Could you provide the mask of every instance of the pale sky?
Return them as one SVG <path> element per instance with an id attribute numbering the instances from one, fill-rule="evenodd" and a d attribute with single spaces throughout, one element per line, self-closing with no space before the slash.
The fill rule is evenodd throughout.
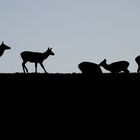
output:
<path id="1" fill-rule="evenodd" d="M 96 63 L 100 63 L 103 59 L 107 59 L 109 63 L 122 60 L 125 60 L 130 62 L 129 70 L 132 72 L 136 72 L 137 66 L 135 62 L 135 57 L 140 55 L 140 0 L 0 0 L 0 42 L 5 41 L 5 44 L 9 45 L 12 49 L 6 51 L 4 55 L 0 59 L 0 73 L 4 73 L 22 72 L 22 67 L 21 65 L 22 61 L 19 54 L 23 51 L 31 51 L 44 52 L 49 47 L 53 47 L 53 50 L 56 55 L 50 57 L 44 61 L 44 65 L 47 71 L 51 73 L 65 73 L 80 72 L 78 68 L 78 64 L 83 61 L 88 61 Z M 30 72 L 34 72 L 34 64 L 28 63 L 27 62 L 27 66 Z M 38 70 L 40 72 L 44 72 L 39 65 Z"/>

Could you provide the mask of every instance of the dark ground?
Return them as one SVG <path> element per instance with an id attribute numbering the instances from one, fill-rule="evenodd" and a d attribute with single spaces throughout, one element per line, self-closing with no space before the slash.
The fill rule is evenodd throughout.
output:
<path id="1" fill-rule="evenodd" d="M 50 74 L 40 73 L 36 74 L 34 73 L 26 74 L 22 73 L 4 74 L 0 73 L 0 82 L 1 88 L 4 88 L 5 90 L 9 90 L 9 88 L 14 89 L 15 93 L 19 88 L 23 91 L 25 91 L 24 94 L 27 94 L 29 90 L 30 90 L 35 93 L 38 89 L 40 94 L 56 93 L 56 91 L 60 93 L 68 92 L 76 95 L 75 93 L 79 94 L 83 94 L 84 91 L 86 93 L 84 94 L 94 93 L 94 96 L 96 92 L 104 94 L 111 93 L 115 94 L 116 93 L 120 94 L 121 93 L 126 94 L 124 93 L 133 92 L 139 91 L 140 78 L 140 74 L 136 73 L 132 73 L 126 74 L 122 73 L 118 74 L 105 73 L 101 75 L 85 75 L 77 73 L 70 74 L 68 73 L 54 73 Z"/>
<path id="2" fill-rule="evenodd" d="M 99 138 L 124 138 L 128 137 L 134 138 L 135 134 L 132 134 L 132 132 L 136 133 L 138 130 L 135 125 L 139 125 L 139 104 L 140 100 L 139 96 L 140 80 L 140 74 L 135 73 L 127 74 L 104 74 L 100 76 L 85 76 L 81 74 L 36 74 L 32 73 L 30 74 L 17 73 L 13 74 L 0 74 L 0 88 L 1 120 L 4 124 L 3 130 L 5 127 L 16 132 L 15 135 L 18 133 L 24 136 L 26 131 L 20 131 L 24 126 L 24 130 L 28 131 L 31 136 L 37 136 L 33 133 L 31 133 L 31 129 L 36 133 L 40 132 L 46 135 L 47 131 L 52 137 L 56 136 L 58 138 L 62 137 L 77 138 L 82 137 L 87 138 L 92 136 L 93 139 L 96 135 Z M 41 138 L 42 134 L 38 136 Z M 15 126 L 17 129 L 12 128 Z M 14 133 L 9 134 L 12 136 Z"/>
<path id="3" fill-rule="evenodd" d="M 85 75 L 78 73 L 52 73 L 48 74 L 42 73 L 36 73 L 38 74 L 32 73 L 27 74 L 21 73 L 0 73 L 0 79 L 5 80 L 45 80 L 47 82 L 48 80 L 55 81 L 60 80 L 64 81 L 65 79 L 65 81 L 70 80 L 68 81 L 75 80 L 95 80 L 96 81 L 101 80 L 99 81 L 106 80 L 114 80 L 112 81 L 116 80 L 114 81 L 118 80 L 116 81 L 125 80 L 129 80 L 133 81 L 140 80 L 140 74 L 136 73 L 131 73 L 127 74 L 121 73 L 117 74 L 105 73 L 100 76 L 96 75 Z"/>
<path id="4" fill-rule="evenodd" d="M 80 102 L 90 103 L 95 102 L 93 103 L 98 102 L 101 104 L 106 102 L 106 103 L 110 102 L 118 104 L 118 103 L 122 104 L 126 102 L 137 103 L 139 103 L 134 101 L 139 100 L 140 100 L 139 96 L 140 82 L 140 74 L 135 73 L 125 74 L 122 73 L 118 74 L 114 74 L 106 73 L 99 76 L 92 75 L 85 75 L 73 73 L 74 74 L 43 74 L 40 73 L 36 74 L 32 73 L 28 74 L 19 73 L 15 73 L 13 74 L 0 74 L 0 82 L 1 96 L 7 96 L 8 98 L 17 99 L 17 98 L 22 100 L 24 99 L 30 101 L 34 101 L 38 100 L 38 102 L 45 100 L 49 102 L 51 101 L 55 103 L 62 102 L 71 102 L 75 103 Z"/>

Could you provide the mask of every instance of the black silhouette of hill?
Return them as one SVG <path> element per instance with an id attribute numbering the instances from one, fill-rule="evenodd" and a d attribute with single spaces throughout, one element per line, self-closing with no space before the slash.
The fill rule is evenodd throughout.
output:
<path id="1" fill-rule="evenodd" d="M 61 95 L 67 96 L 71 95 L 70 96 L 74 98 L 80 96 L 80 97 L 89 95 L 90 96 L 96 96 L 103 95 L 100 97 L 110 98 L 110 94 L 112 96 L 120 95 L 120 99 L 122 96 L 133 95 L 134 95 L 135 92 L 138 95 L 140 80 L 140 74 L 138 73 L 120 73 L 116 74 L 106 73 L 96 76 L 97 75 L 84 75 L 80 73 L 52 73 L 48 74 L 44 73 L 31 73 L 27 74 L 21 73 L 1 73 L 0 76 L 0 87 L 1 93 L 5 93 L 8 90 L 10 90 L 9 94 L 13 95 L 13 93 L 20 95 L 32 96 L 36 95 L 51 96 L 55 95 L 55 97 L 61 98 Z M 13 92 L 12 94 L 10 93 Z"/>
<path id="2" fill-rule="evenodd" d="M 38 89 L 38 93 L 42 94 L 51 95 L 52 92 L 56 93 L 56 88 L 58 93 L 61 93 L 59 92 L 66 93 L 71 92 L 71 94 L 78 93 L 78 94 L 82 94 L 82 92 L 85 92 L 86 94 L 91 93 L 94 95 L 99 92 L 104 93 L 104 94 L 109 93 L 113 94 L 117 92 L 119 95 L 122 91 L 124 95 L 124 93 L 128 93 L 128 91 L 133 90 L 133 93 L 136 89 L 139 90 L 140 78 L 140 74 L 138 73 L 120 73 L 116 74 L 108 73 L 104 73 L 100 75 L 84 75 L 80 73 L 52 73 L 48 74 L 44 73 L 30 73 L 26 74 L 22 73 L 1 73 L 0 76 L 0 84 L 2 89 L 3 87 L 5 91 L 7 89 L 9 90 L 10 88 L 21 92 L 24 91 L 24 94 L 28 94 L 28 91 L 31 90 L 30 94 L 32 92 L 36 93 Z M 21 91 L 17 89 L 21 88 Z"/>
<path id="3" fill-rule="evenodd" d="M 84 75 L 80 73 L 49 73 L 51 74 L 43 73 L 30 73 L 26 74 L 22 73 L 0 73 L 0 77 L 1 81 L 4 80 L 8 80 L 8 81 L 12 80 L 16 81 L 17 80 L 27 80 L 27 82 L 31 80 L 33 80 L 33 82 L 39 80 L 39 81 L 42 80 L 47 82 L 51 81 L 55 82 L 60 81 L 71 81 L 78 80 L 80 82 L 81 80 L 85 80 L 90 81 L 88 80 L 97 81 L 105 81 L 107 80 L 112 81 L 116 81 L 121 82 L 122 80 L 125 81 L 129 80 L 133 81 L 140 80 L 140 74 L 138 73 L 125 73 L 127 74 L 121 73 L 114 74 L 110 73 L 105 73 L 98 76 L 99 75 Z"/>
<path id="4" fill-rule="evenodd" d="M 21 103 L 21 102 L 25 105 L 24 101 L 29 104 L 36 102 L 43 104 L 50 103 L 51 105 L 61 104 L 64 108 L 65 104 L 69 105 L 80 104 L 92 104 L 102 107 L 100 106 L 106 105 L 110 108 L 112 105 L 117 106 L 121 104 L 125 105 L 126 104 L 134 103 L 138 103 L 139 95 L 140 74 L 136 73 L 125 73 L 127 74 L 121 73 L 117 74 L 105 73 L 99 76 L 91 75 L 93 76 L 87 75 L 89 76 L 78 73 L 72 73 L 74 74 L 66 73 L 54 73 L 50 74 L 40 73 L 37 74 L 33 73 L 26 74 L 22 73 L 0 73 L 0 90 L 1 96 L 5 96 L 5 100 L 10 102 L 14 100 Z"/>
<path id="5" fill-rule="evenodd" d="M 124 133 L 124 127 L 120 126 L 125 126 L 127 132 L 130 131 L 131 124 L 137 124 L 138 119 L 139 117 L 138 113 L 139 101 L 139 92 L 138 92 L 140 80 L 140 74 L 135 73 L 127 74 L 105 74 L 95 77 L 94 75 L 92 76 L 73 73 L 74 74 L 64 74 L 60 73 L 56 74 L 37 74 L 33 73 L 27 74 L 20 73 L 8 74 L 4 74 L 0 73 L 0 86 L 1 104 L 3 120 L 6 119 L 6 122 L 12 122 L 11 127 L 15 126 L 15 122 L 19 125 L 25 126 L 29 129 L 31 129 L 27 127 L 30 123 L 35 130 L 37 126 L 42 132 L 42 126 L 49 125 L 49 129 L 55 126 L 57 132 L 59 129 L 61 132 L 60 126 L 64 127 L 63 133 L 69 129 L 74 129 L 77 134 L 77 127 L 81 133 L 83 131 L 91 131 L 89 126 L 94 126 L 96 130 L 99 130 L 99 135 L 103 132 L 105 133 L 109 131 L 109 135 L 111 133 L 116 136 L 116 132 L 118 136 L 118 131 L 113 131 L 119 128 L 120 131 Z M 107 129 L 108 126 L 111 129 Z M 133 129 L 136 127 L 132 127 Z"/>

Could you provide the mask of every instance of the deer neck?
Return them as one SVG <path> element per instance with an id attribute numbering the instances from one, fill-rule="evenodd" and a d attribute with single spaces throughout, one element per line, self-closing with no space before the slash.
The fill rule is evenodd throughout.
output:
<path id="1" fill-rule="evenodd" d="M 48 52 L 44 52 L 43 55 L 43 59 L 45 59 L 49 57 L 49 56 Z"/>
<path id="2" fill-rule="evenodd" d="M 0 51 L 0 56 L 2 56 L 4 52 L 4 50 L 2 48 Z"/>
<path id="3" fill-rule="evenodd" d="M 106 70 L 110 70 L 110 65 L 106 63 L 104 63 L 103 66 Z"/>

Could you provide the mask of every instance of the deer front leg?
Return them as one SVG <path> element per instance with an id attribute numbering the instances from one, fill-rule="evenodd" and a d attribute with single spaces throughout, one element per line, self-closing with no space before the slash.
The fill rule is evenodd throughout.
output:
<path id="1" fill-rule="evenodd" d="M 137 73 L 140 73 L 140 66 L 138 66 Z"/>
<path id="2" fill-rule="evenodd" d="M 24 62 L 22 63 L 23 71 L 24 73 L 28 73 L 28 70 L 26 66 L 25 67 L 26 62 Z"/>
<path id="3" fill-rule="evenodd" d="M 44 66 L 43 63 L 40 63 L 41 66 L 45 72 L 46 73 L 48 72 L 46 71 Z"/>
<path id="4" fill-rule="evenodd" d="M 37 63 L 35 63 L 35 73 L 37 73 Z"/>

